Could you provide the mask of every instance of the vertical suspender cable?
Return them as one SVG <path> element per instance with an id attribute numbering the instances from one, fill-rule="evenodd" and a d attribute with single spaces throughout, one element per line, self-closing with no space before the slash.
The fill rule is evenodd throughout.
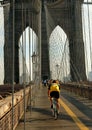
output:
<path id="1" fill-rule="evenodd" d="M 23 70 L 23 87 L 24 85 L 24 46 L 23 48 L 24 42 L 23 36 L 24 24 L 24 11 L 23 0 L 22 1 L 22 58 Z M 24 122 L 24 130 L 25 130 L 25 120 Z M 24 113 L 24 115 L 25 115 L 25 114 Z"/>
<path id="2" fill-rule="evenodd" d="M 35 32 L 34 43 L 34 48 L 36 56 L 35 67 L 35 83 L 37 86 L 37 72 L 36 74 L 37 70 L 37 51 L 36 47 L 37 43 L 36 38 L 36 34 Z M 37 31 L 36 32 L 37 29 L 37 18 L 36 20 L 37 16 L 35 12 L 34 17 L 34 22 L 35 24 L 34 29 L 36 33 Z M 35 90 L 35 94 L 37 89 L 37 87 Z"/>
<path id="3" fill-rule="evenodd" d="M 31 21 L 30 16 L 30 10 L 28 10 L 28 14 L 29 22 L 29 31 L 28 29 L 29 37 L 29 83 L 31 80 L 31 58 L 30 60 L 31 56 L 31 49 L 30 36 L 30 19 Z"/>
<path id="4" fill-rule="evenodd" d="M 64 69 L 65 71 L 65 77 L 67 77 L 67 65 L 66 58 L 67 46 L 66 44 L 65 49 L 64 58 L 65 56 L 64 60 L 65 66 L 66 69 Z"/>
<path id="5" fill-rule="evenodd" d="M 90 54 L 91 66 L 91 72 L 92 70 L 92 60 L 91 55 L 92 57 L 91 52 L 92 54 L 91 45 L 91 34 L 90 27 L 91 23 L 90 25 L 90 20 L 89 7 L 89 3 L 88 5 L 87 3 L 88 15 L 88 25 L 89 37 L 90 50 Z M 88 4 L 88 0 L 87 1 Z"/>
<path id="6" fill-rule="evenodd" d="M 12 73 L 12 130 L 13 130 L 14 124 L 14 115 L 13 117 L 14 111 L 14 71 L 15 73 L 14 69 L 15 65 L 14 67 L 15 58 L 14 60 L 15 56 L 15 0 L 12 1 L 13 6 L 12 4 L 13 10 L 12 9 L 13 13 L 13 60 L 12 58 L 13 62 L 13 65 L 12 70 L 13 68 Z"/>
<path id="7" fill-rule="evenodd" d="M 33 50 L 35 53 L 36 55 L 35 44 L 35 33 L 33 32 Z M 34 71 L 33 69 L 34 73 L 34 84 L 36 80 L 36 79 L 35 75 L 36 77 L 35 73 L 36 63 L 36 57 L 35 59 L 35 63 L 33 64 L 34 66 Z M 35 25 L 36 27 L 35 22 L 35 13 L 33 16 L 33 28 L 34 30 L 33 31 L 35 31 Z M 34 90 L 35 92 L 35 89 Z"/>
<path id="8" fill-rule="evenodd" d="M 33 10 L 31 13 L 31 39 L 30 37 L 31 42 L 30 40 L 31 44 L 30 46 L 31 48 L 31 80 L 33 80 L 33 65 L 32 60 L 33 48 Z M 33 89 L 31 85 L 31 98 L 30 102 L 31 108 L 30 107 L 31 110 L 30 111 L 32 112 L 32 102 L 31 104 L 32 100 L 32 97 Z M 33 0 L 32 2 L 32 8 L 33 6 Z"/>
<path id="9" fill-rule="evenodd" d="M 39 67 L 38 69 L 39 73 L 39 78 L 40 76 L 39 80 L 39 84 L 40 86 L 41 76 L 41 13 L 42 9 L 40 9 L 40 11 L 38 19 L 38 42 L 39 50 L 38 48 L 39 61 L 38 60 L 39 64 L 38 68 Z M 42 8 L 42 5 L 41 6 Z"/>
<path id="10" fill-rule="evenodd" d="M 70 74 L 70 53 L 69 42 L 67 47 L 68 47 L 67 62 L 67 72 L 69 72 Z M 69 7 L 69 1 L 67 0 L 67 4 L 66 2 L 67 6 L 68 14 L 67 19 L 68 19 L 66 24 L 69 25 L 70 12 Z M 69 78 L 68 80 L 70 80 Z M 67 40 L 68 40 L 68 39 L 67 38 Z M 69 63 L 68 64 L 68 62 L 69 62 Z M 68 71 L 68 69 L 69 69 L 69 70 Z M 67 74 L 68 74 L 69 73 L 67 73 Z"/>
<path id="11" fill-rule="evenodd" d="M 31 25 L 32 23 L 31 27 L 32 26 L 32 55 L 34 50 L 33 49 L 34 48 L 33 41 L 33 23 L 34 25 L 33 20 L 34 20 L 33 9 L 32 11 L 32 20 Z M 32 2 L 32 8 L 33 6 L 33 0 Z"/>
<path id="12" fill-rule="evenodd" d="M 33 10 L 32 10 L 32 15 L 31 16 L 32 17 L 31 27 L 32 27 L 32 31 L 31 31 L 31 42 L 32 44 L 31 44 L 32 55 L 33 55 Z M 32 63 L 32 81 L 34 77 L 33 76 L 35 75 L 33 74 L 33 63 Z M 33 1 L 32 1 L 32 7 L 33 7 Z M 32 94 L 32 92 L 31 93 Z M 32 91 L 32 90 L 31 90 Z M 32 96 L 32 95 L 31 95 Z M 31 98 L 32 98 L 32 97 Z"/>
<path id="13" fill-rule="evenodd" d="M 23 49 L 24 53 L 23 66 L 24 76 L 23 74 L 24 87 L 24 92 L 23 90 L 24 94 L 24 130 L 25 130 L 26 116 L 26 104 L 25 100 L 26 96 L 25 98 L 26 95 L 25 94 L 26 80 L 26 68 L 27 70 L 26 65 L 26 30 L 24 32 L 24 37 L 23 35 L 24 39 L 23 45 L 24 49 L 24 51 Z M 26 7 L 24 7 L 24 24 L 25 22 L 24 27 L 26 29 Z"/>
<path id="14" fill-rule="evenodd" d="M 21 42 L 22 48 L 22 69 L 23 69 L 23 61 L 24 57 L 23 52 L 23 29 L 24 25 L 23 16 L 23 0 L 22 1 L 22 44 Z M 22 73 L 24 73 L 23 70 L 22 70 Z"/>
<path id="15" fill-rule="evenodd" d="M 67 37 L 67 42 L 66 40 L 67 44 L 65 48 L 65 60 L 66 64 L 65 62 L 66 66 L 65 64 L 66 72 L 66 77 L 68 77 L 68 70 L 69 72 L 68 67 L 69 69 L 68 65 L 69 57 L 68 58 L 69 54 L 69 50 L 68 39 Z M 66 1 L 67 10 L 69 10 L 68 3 Z M 66 24 L 68 25 L 69 24 L 69 20 L 67 18 Z M 68 15 L 67 17 L 69 17 Z"/>
<path id="16" fill-rule="evenodd" d="M 30 34 L 30 25 L 31 27 L 30 22 L 31 19 L 30 14 L 30 8 L 28 12 L 29 24 L 29 31 L 28 29 L 29 33 L 29 83 L 31 80 L 31 40 L 30 37 L 31 39 Z M 31 107 L 31 83 L 30 86 L 30 101 L 29 99 L 30 105 L 30 109 Z M 31 112 L 31 111 L 30 110 L 30 112 Z"/>
<path id="17" fill-rule="evenodd" d="M 32 27 L 31 34 L 31 40 L 32 46 L 31 44 L 32 55 L 33 53 L 33 13 L 32 11 L 31 18 L 32 16 L 31 27 Z"/>
<path id="18" fill-rule="evenodd" d="M 37 61 L 38 62 L 38 70 L 37 70 L 37 73 L 38 73 L 38 83 L 40 87 L 40 81 L 41 81 L 41 68 L 40 68 L 41 67 L 41 58 L 40 57 L 41 57 L 40 55 L 41 55 L 41 7 L 39 12 L 37 16 L 37 20 L 38 22 L 37 22 L 37 28 L 38 30 L 37 30 L 37 54 L 38 54 Z M 42 7 L 42 6 L 41 6 Z"/>
<path id="19" fill-rule="evenodd" d="M 35 51 L 34 48 L 34 12 L 32 12 L 32 56 Z M 34 72 L 34 68 L 35 70 L 34 65 L 32 62 L 32 72 L 33 76 L 32 74 L 33 80 L 34 82 L 34 75 L 35 77 Z M 33 2 L 32 5 L 33 7 Z"/>
<path id="20" fill-rule="evenodd" d="M 32 47 L 33 52 L 35 52 L 34 47 L 34 16 L 35 18 L 34 13 L 33 11 L 33 20 L 32 18 L 33 24 L 32 25 L 33 29 L 32 33 L 32 37 L 33 49 Z"/>
<path id="21" fill-rule="evenodd" d="M 36 28 L 36 17 L 34 13 L 34 32 Z M 36 54 L 36 49 L 35 46 L 36 48 L 35 44 L 36 46 L 35 41 L 35 35 L 34 38 L 34 50 Z"/>
<path id="22" fill-rule="evenodd" d="M 22 56 L 23 54 L 22 58 L 23 56 L 22 62 L 23 60 L 23 80 L 24 92 L 23 90 L 24 94 L 24 97 L 23 95 L 24 99 L 24 130 L 25 130 L 25 76 L 24 78 L 25 75 L 25 71 L 24 73 L 25 68 L 24 70 L 25 64 L 25 59 L 24 55 L 25 57 L 24 52 L 24 36 L 23 32 L 24 28 L 24 7 L 23 3 L 24 5 L 23 0 L 22 1 L 22 48 L 23 52 Z"/>

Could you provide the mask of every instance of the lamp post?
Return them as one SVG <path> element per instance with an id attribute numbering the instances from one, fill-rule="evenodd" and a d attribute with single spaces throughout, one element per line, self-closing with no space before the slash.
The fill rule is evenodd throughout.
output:
<path id="1" fill-rule="evenodd" d="M 1 5 L 3 2 L 3 0 L 0 0 Z"/>
<path id="2" fill-rule="evenodd" d="M 57 72 L 57 80 L 59 76 L 58 70 L 59 72 L 59 64 L 56 64 Z"/>
<path id="3" fill-rule="evenodd" d="M 0 0 L 1 6 L 2 4 L 6 4 L 10 1 L 6 0 Z"/>
<path id="4" fill-rule="evenodd" d="M 32 63 L 35 64 L 36 60 L 36 56 L 37 56 L 35 52 L 33 52 L 32 59 Z"/>
<path id="5" fill-rule="evenodd" d="M 35 78 L 35 71 L 36 67 L 35 69 L 36 60 L 37 56 L 35 52 L 33 52 L 32 57 L 33 68 L 32 66 L 33 70 L 33 81 Z"/>

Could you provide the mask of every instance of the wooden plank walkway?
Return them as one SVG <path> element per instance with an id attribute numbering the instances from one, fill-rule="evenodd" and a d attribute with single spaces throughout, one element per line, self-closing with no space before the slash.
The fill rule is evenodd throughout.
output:
<path id="1" fill-rule="evenodd" d="M 35 93 L 35 94 L 33 107 L 30 110 L 30 106 L 28 109 L 25 116 L 26 117 L 25 122 L 25 124 L 24 123 L 24 117 L 21 118 L 23 119 L 21 119 L 19 124 L 16 129 L 16 130 L 61 130 L 61 129 L 64 130 L 92 130 L 88 128 L 86 129 L 85 127 L 85 129 L 81 127 L 82 128 L 79 128 L 76 122 L 77 121 L 74 121 L 72 117 L 68 114 L 67 113 L 64 107 L 61 106 L 60 110 L 60 114 L 57 120 L 54 119 L 52 115 L 52 113 L 50 107 L 50 102 L 47 95 L 47 88 L 43 87 L 39 89 L 40 90 Z M 24 128 L 24 124 L 25 126 L 25 129 Z"/>

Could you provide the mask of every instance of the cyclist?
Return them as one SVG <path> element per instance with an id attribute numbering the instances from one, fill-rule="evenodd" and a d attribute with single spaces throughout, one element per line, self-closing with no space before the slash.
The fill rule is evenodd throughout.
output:
<path id="1" fill-rule="evenodd" d="M 48 87 L 47 85 L 48 89 L 48 96 L 51 96 L 49 94 L 50 90 L 49 92 L 50 88 L 50 87 L 53 81 L 53 79 L 49 79 L 51 80 L 48 80 Z"/>
<path id="2" fill-rule="evenodd" d="M 50 96 L 51 106 L 51 108 L 53 108 L 52 101 L 52 97 L 56 98 L 58 100 L 60 96 L 60 89 L 59 85 L 58 85 L 56 80 L 53 80 L 53 81 L 48 88 L 48 96 Z M 58 101 L 58 111 L 60 107 L 59 102 Z"/>

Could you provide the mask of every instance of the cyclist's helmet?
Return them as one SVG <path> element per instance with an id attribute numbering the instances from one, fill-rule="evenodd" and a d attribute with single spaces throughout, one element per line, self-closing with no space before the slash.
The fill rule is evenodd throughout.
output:
<path id="1" fill-rule="evenodd" d="M 56 79 L 55 81 L 54 79 L 52 83 L 56 83 Z"/>

